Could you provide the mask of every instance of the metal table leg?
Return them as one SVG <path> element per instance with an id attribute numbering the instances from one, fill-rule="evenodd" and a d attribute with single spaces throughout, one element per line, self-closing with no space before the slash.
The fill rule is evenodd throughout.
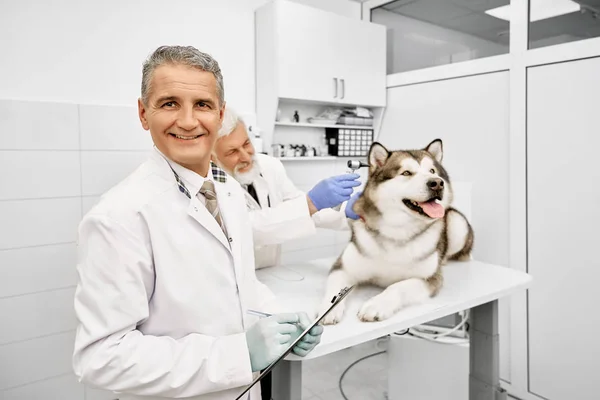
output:
<path id="1" fill-rule="evenodd" d="M 300 361 L 291 361 L 283 360 L 274 367 L 272 371 L 273 377 L 273 381 L 272 389 L 273 400 L 301 400 L 302 392 L 302 366 Z"/>
<path id="2" fill-rule="evenodd" d="M 469 400 L 507 400 L 507 394 L 505 390 L 500 387 L 500 379 L 499 372 L 500 368 L 499 357 L 499 322 L 498 301 L 497 300 L 472 308 L 470 314 L 470 365 L 469 388 Z"/>

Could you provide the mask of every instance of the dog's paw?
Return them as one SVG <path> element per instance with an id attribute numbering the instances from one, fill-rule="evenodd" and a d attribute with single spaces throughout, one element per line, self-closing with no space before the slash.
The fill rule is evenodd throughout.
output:
<path id="1" fill-rule="evenodd" d="M 364 322 L 384 321 L 394 315 L 397 310 L 396 304 L 392 302 L 385 296 L 377 295 L 364 303 L 357 314 L 359 319 Z"/>
<path id="2" fill-rule="evenodd" d="M 326 315 L 322 320 L 321 324 L 326 325 L 333 325 L 338 323 L 342 320 L 344 313 L 345 306 L 344 302 L 341 302 Z M 322 312 L 323 312 L 331 306 L 331 303 L 328 302 L 323 305 Z"/>

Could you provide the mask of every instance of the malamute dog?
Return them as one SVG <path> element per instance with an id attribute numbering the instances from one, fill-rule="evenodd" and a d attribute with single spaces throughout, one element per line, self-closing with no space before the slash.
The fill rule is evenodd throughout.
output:
<path id="1" fill-rule="evenodd" d="M 363 321 L 380 321 L 390 317 L 403 307 L 423 301 L 437 294 L 443 285 L 442 266 L 449 260 L 470 260 L 474 239 L 473 229 L 463 214 L 452 207 L 453 193 L 449 176 L 442 165 L 443 149 L 442 140 L 436 139 L 423 149 L 390 151 L 378 142 L 372 144 L 368 153 L 369 175 L 363 193 L 353 206 L 354 210 L 361 218 L 351 223 L 352 238 L 333 266 L 328 276 L 323 304 L 323 309 L 330 305 L 331 299 L 344 287 L 356 284 L 372 284 L 385 288 L 381 293 L 370 299 L 361 306 L 357 316 Z M 343 316 L 345 299 L 324 318 L 323 324 L 336 324 Z"/>

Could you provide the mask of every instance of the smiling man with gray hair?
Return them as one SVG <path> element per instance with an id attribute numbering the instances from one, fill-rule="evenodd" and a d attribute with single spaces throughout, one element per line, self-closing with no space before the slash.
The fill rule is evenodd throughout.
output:
<path id="1" fill-rule="evenodd" d="M 251 229 L 243 192 L 239 184 L 210 161 L 225 109 L 223 78 L 218 63 L 209 55 L 189 46 L 163 46 L 155 50 L 143 65 L 141 95 L 138 101 L 138 113 L 142 127 L 149 131 L 155 146 L 148 159 L 125 179 L 109 190 L 83 218 L 79 227 L 77 268 L 78 276 L 74 307 L 79 324 L 74 345 L 73 368 L 81 383 L 117 393 L 120 400 L 150 400 L 184 398 L 191 400 L 230 400 L 236 398 L 255 377 L 286 350 L 289 343 L 311 324 L 305 312 L 280 313 L 279 303 L 269 289 L 256 279 Z M 292 350 L 296 355 L 305 356 L 318 344 L 323 327 L 314 327 Z M 258 310 L 274 315 L 261 319 L 249 315 L 246 310 Z M 260 388 L 255 385 L 243 400 L 260 398 Z"/>

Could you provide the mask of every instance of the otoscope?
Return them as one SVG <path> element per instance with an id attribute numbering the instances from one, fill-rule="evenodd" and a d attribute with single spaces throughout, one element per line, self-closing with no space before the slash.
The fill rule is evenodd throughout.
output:
<path id="1" fill-rule="evenodd" d="M 368 164 L 364 163 L 363 161 L 357 160 L 348 160 L 347 164 L 348 168 L 347 174 L 348 173 L 355 173 L 356 170 L 363 167 L 368 167 Z"/>
<path id="2" fill-rule="evenodd" d="M 369 165 L 359 160 L 348 160 L 347 163 L 348 171 L 347 169 L 346 173 L 355 173 L 356 170 L 363 167 L 368 167 Z M 341 209 L 341 204 L 340 204 L 332 208 L 338 211 Z"/>

